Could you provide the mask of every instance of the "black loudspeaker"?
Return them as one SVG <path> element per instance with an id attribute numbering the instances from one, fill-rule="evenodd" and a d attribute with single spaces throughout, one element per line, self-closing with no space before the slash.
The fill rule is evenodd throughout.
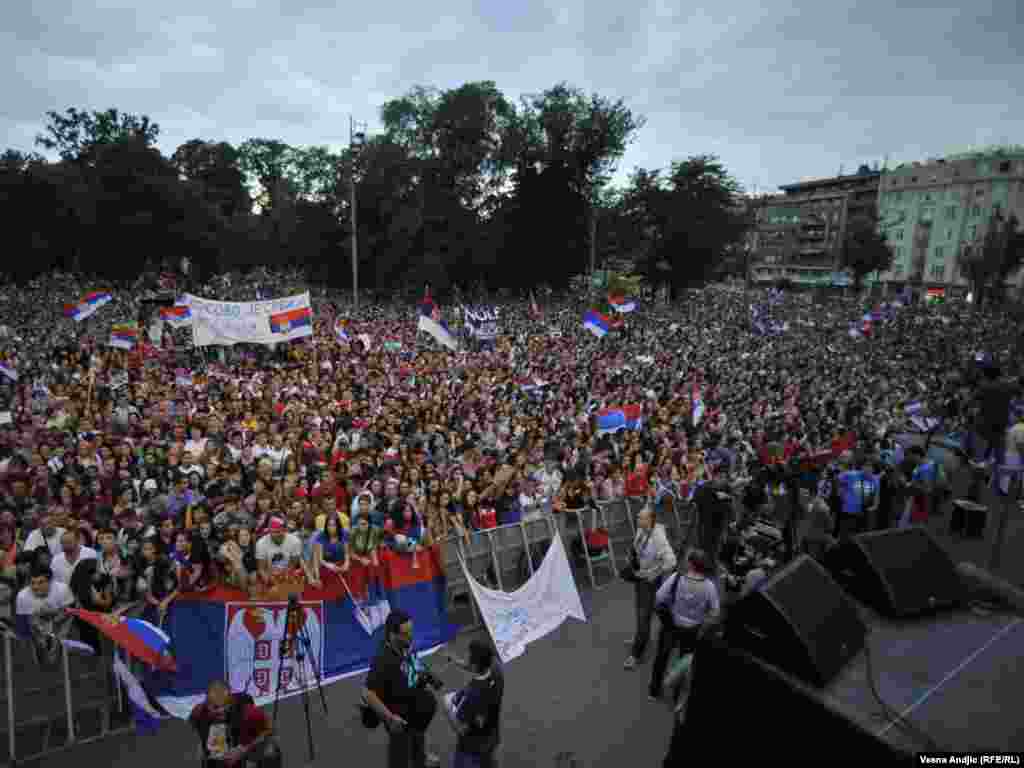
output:
<path id="1" fill-rule="evenodd" d="M 724 638 L 709 634 L 698 644 L 693 665 L 693 675 L 685 719 L 673 734 L 671 752 L 664 765 L 683 766 L 696 753 L 726 755 L 735 765 L 750 760 L 766 761 L 782 747 L 793 765 L 818 765 L 838 753 L 854 755 L 874 765 L 889 766 L 908 764 L 913 755 L 882 739 L 859 721 L 870 721 L 870 713 L 845 711 L 837 704 L 843 697 L 833 697 L 729 644 Z M 736 738 L 722 737 L 732 731 Z"/>
<path id="2" fill-rule="evenodd" d="M 808 556 L 801 556 L 732 607 L 725 622 L 725 638 L 730 645 L 740 648 L 796 677 L 818 686 L 827 685 L 864 646 L 867 629 L 856 606 L 822 566 Z"/>
<path id="3" fill-rule="evenodd" d="M 917 616 L 965 603 L 967 591 L 952 559 L 925 528 L 916 526 L 866 533 L 845 539 L 826 556 L 825 565 L 840 583 L 865 604 L 887 616 L 898 617 Z"/>

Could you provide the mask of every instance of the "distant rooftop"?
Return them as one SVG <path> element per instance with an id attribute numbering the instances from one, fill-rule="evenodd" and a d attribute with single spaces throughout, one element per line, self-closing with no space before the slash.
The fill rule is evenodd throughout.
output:
<path id="1" fill-rule="evenodd" d="M 807 180 L 786 185 L 780 185 L 779 189 L 787 192 L 808 190 L 833 186 L 852 180 L 865 180 L 876 179 L 881 176 L 881 171 L 873 170 L 868 165 L 861 165 L 856 173 L 825 178 Z"/>
<path id="2" fill-rule="evenodd" d="M 949 154 L 941 157 L 935 157 L 922 161 L 911 161 L 899 164 L 890 171 L 926 166 L 927 165 L 968 160 L 974 160 L 993 159 L 1005 157 L 1024 156 L 1024 145 L 1018 144 L 1002 144 L 1000 145 L 991 145 L 962 152 Z"/>

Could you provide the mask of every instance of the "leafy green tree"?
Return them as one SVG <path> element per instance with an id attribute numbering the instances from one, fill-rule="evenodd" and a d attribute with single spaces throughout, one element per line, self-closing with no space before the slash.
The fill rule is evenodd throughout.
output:
<path id="1" fill-rule="evenodd" d="M 216 208 L 220 215 L 229 218 L 239 215 L 248 215 L 251 211 L 251 204 L 243 173 L 239 164 L 240 154 L 229 142 L 209 142 L 197 138 L 189 141 L 178 147 L 170 159 L 172 164 L 183 179 L 199 185 L 202 196 Z"/>
<path id="2" fill-rule="evenodd" d="M 121 112 L 113 108 L 100 112 L 68 108 L 63 115 L 52 110 L 46 114 L 49 120 L 44 133 L 36 136 L 36 144 L 50 151 L 56 151 L 63 161 L 88 161 L 92 152 L 98 147 L 112 144 L 128 139 L 140 140 L 145 146 L 154 146 L 161 128 L 147 116 Z"/>
<path id="3" fill-rule="evenodd" d="M 874 272 L 884 272 L 891 268 L 894 256 L 885 235 L 880 232 L 877 218 L 871 216 L 863 215 L 850 220 L 840 250 L 840 265 L 853 274 L 855 290 L 859 292 L 865 277 Z"/>
<path id="4" fill-rule="evenodd" d="M 1005 288 L 1005 281 L 1024 265 L 1024 233 L 1016 216 L 1012 214 L 1007 218 L 995 212 L 990 218 L 985 234 L 980 244 L 966 248 L 958 256 L 958 268 L 969 283 L 977 306 L 981 306 L 991 298 L 1000 298 Z"/>

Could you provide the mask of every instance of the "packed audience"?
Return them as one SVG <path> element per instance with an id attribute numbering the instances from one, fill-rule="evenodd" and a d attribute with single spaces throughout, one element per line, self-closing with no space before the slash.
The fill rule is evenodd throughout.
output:
<path id="1" fill-rule="evenodd" d="M 521 520 L 630 496 L 661 516 L 670 505 L 686 503 L 707 481 L 734 498 L 741 513 L 769 516 L 793 487 L 776 480 L 772 465 L 828 455 L 804 466 L 799 482 L 800 548 L 812 552 L 843 529 L 883 527 L 924 520 L 940 511 L 945 481 L 921 452 L 902 452 L 892 436 L 921 428 L 916 403 L 948 433 L 965 433 L 1003 417 L 974 404 L 975 356 L 994 356 L 1007 365 L 1017 358 L 1017 326 L 999 311 L 982 312 L 962 303 L 885 307 L 866 328 L 862 318 L 877 302 L 708 287 L 669 307 L 645 300 L 603 339 L 582 328 L 583 298 L 572 296 L 501 302 L 501 333 L 492 344 L 465 339 L 462 352 L 448 352 L 417 331 L 417 306 L 363 301 L 356 312 L 345 295 L 313 287 L 314 338 L 277 347 L 194 349 L 188 331 L 155 324 L 154 286 L 143 278 L 131 287 L 102 286 L 73 275 L 57 274 L 0 290 L 0 358 L 12 375 L 0 375 L 0 543 L 6 604 L 28 621 L 40 654 L 54 654 L 72 624 L 61 609 L 70 605 L 106 612 L 140 612 L 158 625 L 181 594 L 223 585 L 261 596 L 284 582 L 319 586 L 334 573 L 371 572 L 394 552 L 415 559 L 434 542 Z M 301 275 L 261 272 L 225 275 L 191 288 L 197 295 L 223 300 L 267 299 L 307 291 Z M 602 435 L 595 417 L 602 409 L 641 404 L 639 427 Z M 114 300 L 82 323 L 65 317 L 63 307 L 96 290 L 111 290 Z M 139 319 L 146 338 L 132 352 L 108 347 L 111 324 Z M 449 301 L 440 314 L 457 329 L 458 304 Z M 339 318 L 350 341 L 340 341 L 334 329 Z M 82 624 L 82 640 L 95 644 L 99 639 Z M 704 411 L 695 419 L 695 394 Z"/>

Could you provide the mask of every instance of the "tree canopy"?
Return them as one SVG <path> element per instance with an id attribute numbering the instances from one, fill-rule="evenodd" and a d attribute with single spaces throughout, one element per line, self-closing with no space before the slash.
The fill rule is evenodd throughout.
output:
<path id="1" fill-rule="evenodd" d="M 609 180 L 645 122 L 624 103 L 562 83 L 512 103 L 492 81 L 476 81 L 446 90 L 420 86 L 380 106 L 381 132 L 359 145 L 337 152 L 321 146 L 297 147 L 275 138 L 254 137 L 235 145 L 214 137 L 189 139 L 166 157 L 155 148 L 160 128 L 150 117 L 112 109 L 98 112 L 75 108 L 49 112 L 36 144 L 54 159 L 10 150 L 0 156 L 0 199 L 11 212 L 15 252 L 32 254 L 12 265 L 20 278 L 59 266 L 120 278 L 188 256 L 199 271 L 279 264 L 299 265 L 337 285 L 350 284 L 352 188 L 355 184 L 361 286 L 386 294 L 428 281 L 439 293 L 454 285 L 487 285 L 521 292 L 542 284 L 558 288 L 589 269 L 593 252 L 599 267 L 626 262 L 651 281 L 680 287 L 708 278 L 722 254 L 739 241 L 746 225 L 737 208 L 740 187 L 716 158 L 700 154 L 674 162 L 667 171 L 636 169 L 625 188 L 613 188 Z"/>

